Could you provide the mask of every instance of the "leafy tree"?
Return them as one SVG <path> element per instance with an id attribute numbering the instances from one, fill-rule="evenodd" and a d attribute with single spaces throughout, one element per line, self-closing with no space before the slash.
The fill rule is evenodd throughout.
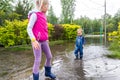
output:
<path id="1" fill-rule="evenodd" d="M 94 20 L 93 21 L 93 31 L 95 32 L 99 32 L 100 30 L 101 24 L 101 20 L 96 19 Z"/>
<path id="2" fill-rule="evenodd" d="M 107 27 L 106 25 L 107 29 L 106 31 L 108 32 L 111 32 L 115 30 L 114 21 L 111 15 L 107 14 L 106 13 L 106 17 Z"/>
<path id="3" fill-rule="evenodd" d="M 61 22 L 64 23 L 72 23 L 74 17 L 75 5 L 75 0 L 61 0 L 62 9 Z"/>
<path id="4" fill-rule="evenodd" d="M 57 20 L 58 20 L 53 11 L 53 9 L 51 5 L 50 8 L 48 11 L 48 15 L 47 19 L 48 17 L 48 22 L 52 24 L 57 24 Z"/>
<path id="5" fill-rule="evenodd" d="M 119 28 L 117 27 L 119 22 L 120 22 L 120 8 L 115 15 L 113 19 L 114 19 L 114 29 L 117 30 Z"/>
<path id="6" fill-rule="evenodd" d="M 107 12 L 106 17 L 106 30 L 107 32 L 111 32 L 115 30 L 117 30 L 118 22 L 119 16 L 117 16 L 117 15 L 113 17 L 109 14 Z M 104 17 L 104 16 L 103 15 L 103 17 Z M 104 25 L 104 22 L 103 23 Z M 103 25 L 103 27 L 104 27 L 104 26 Z"/>
<path id="7" fill-rule="evenodd" d="M 10 4 L 14 1 L 12 0 L 0 0 L 0 12 L 2 10 L 7 13 L 10 14 L 7 12 L 11 12 L 13 10 L 13 6 Z"/>
<path id="8" fill-rule="evenodd" d="M 74 23 L 81 26 L 85 33 L 86 34 L 93 32 L 92 31 L 92 19 L 91 21 L 88 17 L 84 16 L 85 17 L 80 16 L 82 17 L 75 20 L 74 19 Z"/>
<path id="9" fill-rule="evenodd" d="M 29 0 L 19 0 L 16 7 L 15 8 L 15 12 L 20 15 L 20 20 L 26 19 L 27 17 L 28 12 L 32 9 L 33 6 L 32 3 L 29 3 Z"/>
<path id="10" fill-rule="evenodd" d="M 2 10 L 0 10 L 0 25 L 2 25 L 6 17 L 5 16 L 5 12 Z"/>
<path id="11" fill-rule="evenodd" d="M 12 14 L 13 9 L 12 2 L 13 4 L 13 0 L 0 0 L 0 25 L 3 25 L 5 20 L 5 19 L 9 19 L 9 14 Z"/>

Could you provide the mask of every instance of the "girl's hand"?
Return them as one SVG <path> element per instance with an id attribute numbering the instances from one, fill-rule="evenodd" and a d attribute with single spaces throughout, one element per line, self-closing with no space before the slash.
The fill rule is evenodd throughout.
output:
<path id="1" fill-rule="evenodd" d="M 40 46 L 37 40 L 36 40 L 32 42 L 33 48 L 39 50 L 40 48 Z"/>
<path id="2" fill-rule="evenodd" d="M 49 40 L 46 41 L 49 43 Z"/>

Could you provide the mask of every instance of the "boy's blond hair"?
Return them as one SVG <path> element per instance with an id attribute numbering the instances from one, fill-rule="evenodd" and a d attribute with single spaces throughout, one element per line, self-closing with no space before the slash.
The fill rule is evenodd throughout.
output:
<path id="1" fill-rule="evenodd" d="M 78 28 L 77 31 L 77 32 L 80 31 L 82 32 L 83 31 L 82 28 Z"/>
<path id="2" fill-rule="evenodd" d="M 42 6 L 44 4 L 48 4 L 50 2 L 47 0 L 36 0 L 36 6 L 40 11 Z"/>

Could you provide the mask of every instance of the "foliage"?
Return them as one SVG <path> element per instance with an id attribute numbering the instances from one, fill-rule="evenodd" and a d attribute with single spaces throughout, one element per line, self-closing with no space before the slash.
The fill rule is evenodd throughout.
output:
<path id="1" fill-rule="evenodd" d="M 10 21 L 6 20 L 5 22 L 5 26 L 4 27 L 0 27 L 0 44 L 1 44 L 5 47 L 20 45 L 30 44 L 30 40 L 28 35 L 27 32 L 26 27 L 27 29 L 28 20 L 24 20 L 22 21 L 18 20 Z M 74 40 L 76 37 L 76 31 L 79 27 L 80 29 L 80 26 L 71 24 L 67 24 L 57 25 L 53 26 L 52 24 L 48 23 L 48 27 L 49 37 L 50 40 L 60 40 L 58 39 L 63 40 L 72 40 L 70 39 Z"/>
<path id="2" fill-rule="evenodd" d="M 53 24 L 57 24 L 57 20 L 58 20 L 53 11 L 53 9 L 51 5 L 49 11 L 48 9 L 48 14 L 47 18 L 49 23 Z"/>
<path id="3" fill-rule="evenodd" d="M 120 22 L 118 28 L 118 29 L 119 30 L 108 33 L 108 38 L 109 36 L 108 40 L 110 41 L 114 41 L 112 42 L 117 41 L 120 46 Z"/>
<path id="4" fill-rule="evenodd" d="M 55 25 L 54 26 L 54 32 L 52 34 L 52 39 L 55 40 L 62 40 L 64 36 L 63 37 L 64 33 L 64 28 L 61 26 L 63 25 L 57 24 Z"/>
<path id="5" fill-rule="evenodd" d="M 61 0 L 62 9 L 62 13 L 61 16 L 62 14 L 61 18 L 61 22 L 64 23 L 72 23 L 74 17 L 75 5 L 75 0 Z"/>
<path id="6" fill-rule="evenodd" d="M 52 35 L 54 31 L 54 28 L 52 24 L 48 23 L 48 27 L 49 37 L 50 41 L 52 39 Z"/>
<path id="7" fill-rule="evenodd" d="M 0 27 L 0 43 L 6 47 L 12 46 L 15 45 L 20 45 L 29 43 L 30 41 L 27 34 L 26 30 L 26 26 L 28 22 L 27 20 L 21 21 L 15 20 L 11 22 L 6 20 L 5 23 L 5 27 Z"/>
<path id="8" fill-rule="evenodd" d="M 81 25 L 83 29 L 86 34 L 94 34 L 94 32 L 99 32 L 100 31 L 101 23 L 99 22 L 102 22 L 98 19 L 97 21 L 97 19 L 91 20 L 87 17 L 85 16 L 86 17 L 82 17 L 75 20 L 74 23 L 78 25 Z"/>
<path id="9" fill-rule="evenodd" d="M 33 6 L 32 3 L 29 2 L 29 0 L 21 0 L 17 1 L 11 0 L 0 0 L 0 6 L 1 4 L 0 9 L 0 25 L 4 26 L 5 20 L 8 20 L 13 21 L 14 19 L 18 19 L 22 20 L 27 18 L 27 14 L 29 10 L 31 10 Z"/>
<path id="10" fill-rule="evenodd" d="M 3 26 L 5 22 L 5 20 L 8 20 L 13 21 L 15 19 L 19 19 L 20 15 L 15 12 L 14 11 L 14 7 L 13 2 L 15 5 L 14 0 L 0 0 L 0 6 L 1 4 L 0 9 L 0 25 L 2 25 Z"/>
<path id="11" fill-rule="evenodd" d="M 27 15 L 29 11 L 33 8 L 33 4 L 28 1 L 30 0 L 19 0 L 17 4 L 17 6 L 15 6 L 15 11 L 14 12 L 20 15 L 20 20 L 27 19 Z"/>
<path id="12" fill-rule="evenodd" d="M 120 52 L 116 51 L 112 51 L 112 54 L 105 55 L 108 56 L 106 57 L 113 58 L 120 59 Z"/>
<path id="13" fill-rule="evenodd" d="M 113 18 L 114 26 L 114 30 L 117 30 L 118 24 L 119 21 L 120 23 L 120 9 L 119 9 L 116 14 L 115 14 Z"/>
<path id="14" fill-rule="evenodd" d="M 115 58 L 119 58 L 120 60 L 120 24 L 119 22 L 118 30 L 116 31 L 114 31 L 110 33 L 108 33 L 108 37 L 110 37 L 108 39 L 111 43 L 109 49 L 112 50 L 112 54 L 107 55 L 108 57 Z"/>
<path id="15" fill-rule="evenodd" d="M 74 40 L 76 37 L 77 36 L 77 32 L 76 32 L 78 28 L 81 28 L 81 26 L 70 24 L 62 24 L 62 25 L 64 29 L 64 33 L 63 40 Z"/>
<path id="16" fill-rule="evenodd" d="M 10 21 L 6 20 L 5 22 L 5 26 L 4 27 L 0 27 L 0 44 L 1 44 L 5 47 L 13 46 L 18 45 L 30 44 L 30 40 L 28 35 L 27 32 L 26 28 L 28 23 L 28 20 L 24 20 L 22 21 L 18 20 Z M 48 23 L 48 28 L 50 40 L 52 37 L 52 35 L 50 35 L 54 32 L 54 28 L 52 24 Z"/>
<path id="17" fill-rule="evenodd" d="M 13 7 L 11 3 L 14 1 L 12 0 L 0 0 L 0 11 L 3 10 L 4 12 L 9 14 L 9 11 L 10 13 Z"/>

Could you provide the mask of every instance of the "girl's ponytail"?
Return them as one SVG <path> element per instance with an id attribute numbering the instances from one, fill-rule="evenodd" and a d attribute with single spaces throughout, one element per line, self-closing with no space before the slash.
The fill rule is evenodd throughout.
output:
<path id="1" fill-rule="evenodd" d="M 41 9 L 43 3 L 43 0 L 36 0 L 36 8 L 37 6 L 38 10 L 42 10 Z"/>

